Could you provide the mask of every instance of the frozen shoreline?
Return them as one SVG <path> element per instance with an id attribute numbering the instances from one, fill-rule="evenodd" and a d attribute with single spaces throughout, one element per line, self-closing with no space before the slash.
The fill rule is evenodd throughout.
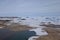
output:
<path id="1" fill-rule="evenodd" d="M 39 36 L 48 35 L 48 34 L 45 30 L 44 31 L 42 27 L 43 27 L 42 25 L 41 27 L 39 27 L 35 29 L 29 30 L 31 31 L 35 31 L 37 36 L 33 36 L 28 39 L 29 40 L 36 40 L 34 39 L 41 37 Z"/>

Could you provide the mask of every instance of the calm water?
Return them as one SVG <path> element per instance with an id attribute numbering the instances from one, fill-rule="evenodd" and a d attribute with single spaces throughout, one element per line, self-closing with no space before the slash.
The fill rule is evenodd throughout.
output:
<path id="1" fill-rule="evenodd" d="M 28 40 L 29 37 L 34 36 L 37 34 L 33 31 L 31 31 L 25 30 L 27 31 L 22 31 L 18 32 L 20 31 L 17 32 L 13 32 L 9 30 L 5 29 L 0 29 L 0 40 Z"/>

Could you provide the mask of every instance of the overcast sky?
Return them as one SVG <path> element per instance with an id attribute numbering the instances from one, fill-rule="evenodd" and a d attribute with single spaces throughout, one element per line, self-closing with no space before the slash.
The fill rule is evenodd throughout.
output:
<path id="1" fill-rule="evenodd" d="M 0 0 L 0 16 L 59 16 L 60 14 L 60 0 Z"/>

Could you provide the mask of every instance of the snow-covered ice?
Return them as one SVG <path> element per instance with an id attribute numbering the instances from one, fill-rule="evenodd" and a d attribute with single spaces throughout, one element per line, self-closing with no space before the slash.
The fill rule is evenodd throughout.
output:
<path id="1" fill-rule="evenodd" d="M 22 19 L 27 19 L 25 20 L 18 19 L 20 20 L 17 19 L 16 21 L 16 19 L 13 21 L 17 22 L 18 22 L 23 25 L 27 25 L 33 27 L 38 27 L 36 29 L 32 29 L 28 31 L 35 31 L 37 33 L 35 34 L 39 36 L 33 36 L 28 39 L 29 40 L 34 40 L 32 39 L 36 40 L 33 38 L 38 38 L 40 36 L 44 35 L 48 35 L 48 33 L 44 30 L 42 29 L 46 27 L 42 26 L 40 26 L 41 22 L 45 22 L 47 24 L 49 22 L 53 23 L 54 24 L 59 24 L 60 26 L 60 17 L 58 16 L 59 17 L 49 16 L 45 16 L 41 17 L 31 17 L 25 18 L 27 17 L 22 17 Z M 18 20 L 19 21 L 17 21 L 17 20 Z"/>

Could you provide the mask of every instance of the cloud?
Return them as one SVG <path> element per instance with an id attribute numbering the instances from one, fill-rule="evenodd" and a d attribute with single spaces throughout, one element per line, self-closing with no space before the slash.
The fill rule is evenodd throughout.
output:
<path id="1" fill-rule="evenodd" d="M 21 14 L 22 12 L 23 16 L 25 14 L 35 14 L 33 13 L 38 14 L 42 14 L 40 13 L 45 14 L 47 13 L 50 14 L 50 13 L 52 14 L 56 13 L 54 14 L 60 13 L 60 0 L 2 0 L 4 1 L 0 0 L 0 13 L 4 13 L 2 14 L 7 13 L 12 13 Z"/>

